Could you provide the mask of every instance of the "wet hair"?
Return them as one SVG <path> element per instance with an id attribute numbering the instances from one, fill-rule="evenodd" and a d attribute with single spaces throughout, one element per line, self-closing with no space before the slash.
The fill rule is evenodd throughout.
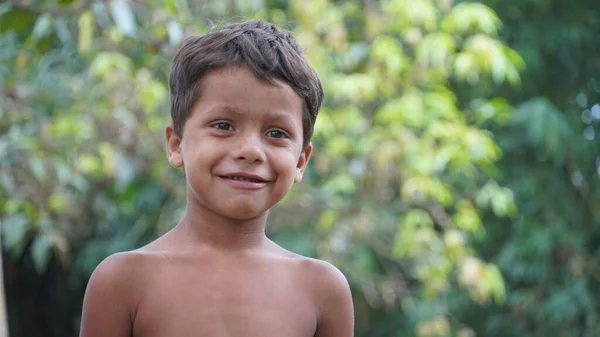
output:
<path id="1" fill-rule="evenodd" d="M 290 32 L 262 20 L 253 20 L 212 30 L 205 34 L 186 38 L 175 57 L 169 77 L 169 84 L 171 103 L 171 115 L 175 133 L 181 137 L 184 125 L 191 112 L 191 108 L 201 95 L 201 79 L 209 71 L 230 66 L 247 66 L 257 78 L 272 84 L 277 80 L 283 81 L 293 89 L 303 100 L 303 148 L 308 144 L 312 136 L 316 118 L 324 97 L 322 85 L 318 75 L 303 55 L 303 50 Z"/>

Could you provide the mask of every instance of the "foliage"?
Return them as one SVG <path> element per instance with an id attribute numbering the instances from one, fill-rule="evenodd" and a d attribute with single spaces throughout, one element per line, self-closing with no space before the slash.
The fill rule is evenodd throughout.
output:
<path id="1" fill-rule="evenodd" d="M 194 2 L 167 0 L 132 2 L 124 0 L 45 3 L 35 6 L 16 0 L 0 5 L 0 208 L 6 262 L 11 328 L 15 335 L 74 335 L 82 291 L 93 268 L 108 254 L 138 247 L 171 228 L 183 213 L 184 188 L 180 173 L 169 168 L 164 157 L 163 129 L 168 120 L 166 77 L 173 52 L 184 35 L 245 18 L 263 18 L 293 30 L 324 81 L 326 100 L 315 129 L 315 152 L 307 177 L 270 216 L 269 236 L 292 251 L 333 261 L 349 277 L 355 296 L 358 336 L 393 336 L 552 335 L 554 331 L 591 336 L 598 327 L 593 274 L 598 275 L 598 231 L 587 226 L 599 222 L 594 146 L 581 136 L 582 126 L 569 112 L 577 109 L 552 96 L 549 88 L 534 99 L 540 68 L 531 61 L 537 44 L 510 40 L 517 24 L 500 29 L 510 10 L 490 0 L 497 12 L 481 3 L 434 0 L 329 1 L 325 0 Z M 24 276 L 54 284 L 69 302 L 37 328 L 24 325 L 31 308 L 16 299 L 29 291 L 17 281 Z M 581 82 L 564 84 L 581 106 L 593 127 L 597 91 L 592 83 L 585 93 Z M 36 312 L 55 308 L 58 302 L 50 297 Z M 503 31 L 518 53 L 498 39 Z"/>
<path id="2" fill-rule="evenodd" d="M 476 309 L 467 305 L 458 306 L 457 315 L 466 319 L 481 334 L 488 336 L 595 336 L 600 334 L 598 311 L 600 275 L 600 230 L 599 186 L 600 164 L 597 135 L 600 118 L 600 65 L 599 43 L 594 34 L 600 27 L 598 4 L 588 1 L 561 2 L 514 1 L 490 2 L 497 10 L 505 25 L 504 37 L 523 57 L 528 66 L 523 75 L 523 86 L 517 91 L 506 90 L 506 94 L 518 105 L 514 116 L 508 125 L 491 127 L 505 155 L 498 165 L 503 177 L 499 180 L 513 191 L 520 215 L 515 221 L 498 223 L 495 219 L 485 217 L 488 233 L 476 247 L 486 258 L 498 264 L 507 284 L 507 302 L 501 306 L 489 306 L 486 310 Z"/>
<path id="3" fill-rule="evenodd" d="M 315 144 L 319 150 L 313 159 L 315 174 L 309 184 L 299 188 L 301 196 L 312 196 L 317 203 L 305 202 L 309 207 L 324 210 L 306 219 L 303 228 L 316 224 L 315 237 L 317 255 L 336 262 L 350 277 L 355 288 L 362 290 L 356 300 L 357 311 L 367 311 L 371 308 L 392 308 L 400 303 L 405 315 L 398 326 L 377 325 L 373 322 L 384 317 L 359 317 L 358 331 L 370 336 L 386 336 L 392 333 L 426 336 L 443 335 L 452 331 L 465 333 L 469 330 L 447 315 L 446 294 L 458 287 L 465 287 L 474 299 L 481 303 L 504 298 L 504 285 L 497 268 L 478 260 L 471 250 L 469 242 L 471 236 L 481 234 L 482 224 L 478 211 L 491 207 L 500 216 L 514 215 L 516 211 L 511 192 L 499 186 L 493 179 L 496 161 L 501 155 L 490 134 L 478 125 L 489 119 L 501 118 L 501 113 L 484 116 L 479 110 L 482 105 L 505 113 L 511 108 L 500 99 L 473 97 L 459 101 L 453 92 L 453 82 L 476 84 L 481 81 L 518 83 L 519 56 L 494 38 L 499 20 L 489 8 L 476 4 L 465 4 L 444 8 L 432 2 L 387 1 L 381 3 L 381 9 L 362 7 L 355 3 L 336 7 L 321 1 L 314 1 L 295 10 L 312 11 L 297 18 L 300 39 L 323 76 L 329 99 L 317 125 Z M 477 109 L 460 109 L 473 104 Z"/>

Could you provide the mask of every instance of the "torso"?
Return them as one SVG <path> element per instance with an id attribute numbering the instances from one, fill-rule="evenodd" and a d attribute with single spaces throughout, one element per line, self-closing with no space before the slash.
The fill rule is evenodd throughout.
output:
<path id="1" fill-rule="evenodd" d="M 281 249 L 269 249 L 258 252 L 221 254 L 216 252 L 198 250 L 193 253 L 174 250 L 161 250 L 150 248 L 140 251 L 147 271 L 139 282 L 138 304 L 133 313 L 133 337 L 176 337 L 180 336 L 209 337 L 252 337 L 257 336 L 313 337 L 317 327 L 317 307 L 307 269 L 311 263 L 309 259 L 285 252 Z"/>

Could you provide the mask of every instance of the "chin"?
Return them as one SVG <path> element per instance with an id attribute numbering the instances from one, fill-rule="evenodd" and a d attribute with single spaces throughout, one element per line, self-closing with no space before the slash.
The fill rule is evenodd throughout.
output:
<path id="1" fill-rule="evenodd" d="M 269 209 L 259 208 L 254 205 L 236 205 L 231 207 L 227 207 L 227 209 L 223 210 L 223 214 L 227 214 L 227 218 L 228 217 L 235 220 L 251 220 L 263 216 Z"/>
<path id="2" fill-rule="evenodd" d="M 266 213 L 264 212 L 258 212 L 250 211 L 246 212 L 237 210 L 239 211 L 237 211 L 229 213 L 228 217 L 234 220 L 243 221 L 253 220 L 262 216 Z"/>

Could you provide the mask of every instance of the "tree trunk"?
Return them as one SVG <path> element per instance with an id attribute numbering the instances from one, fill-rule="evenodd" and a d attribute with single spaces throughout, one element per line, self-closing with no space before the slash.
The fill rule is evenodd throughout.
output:
<path id="1" fill-rule="evenodd" d="M 0 235 L 0 337 L 8 337 L 8 327 L 6 306 L 5 298 L 4 277 L 3 273 L 2 252 L 2 241 Z M 0 219 L 0 233 L 2 229 L 2 224 Z"/>

